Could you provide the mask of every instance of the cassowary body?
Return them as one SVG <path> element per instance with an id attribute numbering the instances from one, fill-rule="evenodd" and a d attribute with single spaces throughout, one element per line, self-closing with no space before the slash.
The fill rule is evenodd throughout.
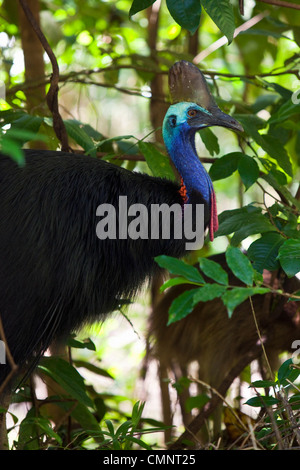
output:
<path id="1" fill-rule="evenodd" d="M 196 131 L 209 125 L 221 125 L 239 130 L 239 124 L 232 120 L 230 126 L 226 120 L 214 120 L 210 113 L 194 103 L 180 103 L 170 107 L 164 123 L 164 137 L 169 154 L 181 176 L 186 193 L 184 199 L 179 184 L 166 180 L 128 171 L 106 162 L 90 157 L 59 152 L 26 150 L 26 164 L 21 168 L 8 157 L 0 155 L 0 313 L 7 344 L 16 364 L 21 366 L 34 357 L 39 357 L 52 341 L 75 330 L 85 323 L 100 319 L 133 296 L 144 282 L 156 269 L 155 256 L 164 254 L 181 258 L 185 252 L 185 238 L 155 239 L 99 239 L 96 233 L 97 218 L 96 214 L 99 204 L 110 204 L 117 208 L 120 196 L 127 196 L 127 206 L 137 203 L 149 207 L 154 204 L 181 204 L 183 211 L 186 204 L 205 204 L 205 226 L 211 219 L 210 230 L 212 236 L 217 227 L 215 199 L 211 181 L 197 157 L 194 141 Z M 9 364 L 0 366 L 0 385 L 9 372 Z"/>

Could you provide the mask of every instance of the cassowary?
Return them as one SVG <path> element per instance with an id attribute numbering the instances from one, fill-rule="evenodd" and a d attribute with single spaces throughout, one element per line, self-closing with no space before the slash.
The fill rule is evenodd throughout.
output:
<path id="1" fill-rule="evenodd" d="M 24 166 L 19 166 L 7 156 L 0 154 L 0 314 L 7 345 L 16 363 L 20 368 L 32 361 L 36 361 L 53 340 L 65 336 L 85 323 L 101 319 L 135 294 L 144 281 L 154 273 L 156 268 L 154 257 L 163 254 L 181 258 L 185 252 L 185 238 L 156 239 L 126 238 L 121 237 L 101 239 L 97 236 L 97 208 L 102 204 L 109 204 L 117 209 L 120 196 L 127 196 L 127 205 L 142 204 L 148 208 L 155 204 L 181 204 L 183 217 L 185 207 L 190 204 L 204 204 L 205 226 L 210 228 L 211 239 L 217 227 L 216 201 L 212 183 L 197 155 L 195 147 L 195 132 L 209 126 L 222 126 L 241 131 L 241 126 L 231 117 L 221 112 L 218 108 L 208 109 L 195 103 L 186 101 L 171 105 L 166 114 L 163 125 L 163 136 L 168 153 L 179 173 L 182 184 L 144 174 L 135 173 L 92 157 L 53 151 L 25 150 L 26 162 Z M 10 371 L 9 364 L 0 364 L 0 385 Z"/>

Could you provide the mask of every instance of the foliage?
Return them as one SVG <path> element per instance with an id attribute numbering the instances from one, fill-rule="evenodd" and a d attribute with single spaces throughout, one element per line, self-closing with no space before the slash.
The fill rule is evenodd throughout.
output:
<path id="1" fill-rule="evenodd" d="M 219 227 L 214 245 L 207 245 L 196 256 L 200 270 L 191 265 L 192 257 L 182 261 L 160 256 L 156 261 L 174 275 L 161 289 L 180 284 L 194 285 L 174 301 L 170 310 L 169 324 L 188 315 L 199 301 L 221 298 L 231 316 L 237 305 L 254 295 L 275 291 L 272 287 L 264 285 L 261 274 L 265 268 L 271 271 L 282 269 L 290 278 L 300 271 L 299 191 L 300 135 L 299 113 L 300 11 L 265 5 L 259 1 L 252 7 L 245 1 L 245 16 L 239 14 L 238 1 L 220 0 L 168 1 L 160 7 L 159 25 L 155 35 L 148 20 L 146 8 L 154 4 L 151 0 L 78 1 L 40 1 L 42 28 L 57 58 L 60 70 L 60 104 L 71 147 L 127 167 L 173 178 L 173 174 L 164 150 L 149 131 L 161 125 L 149 118 L 149 99 L 163 107 L 168 100 L 166 77 L 169 67 L 178 59 L 194 60 L 203 70 L 218 104 L 237 119 L 244 127 L 244 133 L 237 139 L 220 129 L 204 130 L 197 144 L 200 154 L 210 162 L 209 172 L 215 186 L 219 205 Z M 36 449 L 51 446 L 63 448 L 147 448 L 148 444 L 136 434 L 139 424 L 147 422 L 141 417 L 143 406 L 134 403 L 130 418 L 119 410 L 120 395 L 102 397 L 91 385 L 86 386 L 78 371 L 62 359 L 44 358 L 39 370 L 50 376 L 64 389 L 64 398 L 51 397 L 78 426 L 74 429 L 64 426 L 53 428 L 43 409 L 48 402 L 36 402 L 20 425 L 19 435 L 14 444 L 16 448 Z M 0 36 L 2 68 L 0 78 L 6 85 L 6 98 L 0 101 L 1 149 L 23 165 L 22 147 L 42 142 L 52 149 L 59 147 L 59 140 L 53 129 L 53 119 L 43 100 L 33 111 L 27 108 L 29 86 L 24 77 L 24 68 L 17 60 L 22 49 L 17 3 L 3 0 L 0 5 L 2 27 Z M 225 250 L 228 267 L 245 284 L 239 288 L 229 285 L 226 271 L 206 258 L 211 252 Z M 32 387 L 25 385 L 15 397 L 16 401 L 34 400 Z M 257 18 L 258 22 L 234 37 L 234 30 L 250 18 Z M 37 84 L 48 87 L 52 71 L 50 62 L 46 61 L 46 75 Z M 266 385 L 286 389 L 287 375 L 279 376 L 278 380 Z M 147 432 L 162 431 L 163 425 L 149 420 Z M 277 288 L 276 293 L 298 301 L 300 293 L 282 292 Z M 282 406 L 282 399 L 263 399 L 266 405 Z M 227 40 L 222 47 L 211 48 L 224 34 Z M 94 366 L 93 373 L 110 376 L 108 372 Z M 161 79 L 162 97 L 154 86 L 157 79 Z M 263 431 L 268 437 L 273 425 L 270 421 Z M 200 46 L 195 52 L 191 45 L 196 36 Z M 249 405 L 260 404 L 262 396 L 258 395 Z M 296 392 L 287 402 L 291 405 L 298 397 Z M 87 361 L 83 362 L 85 368 L 93 368 Z M 252 384 L 256 389 L 267 384 Z"/>

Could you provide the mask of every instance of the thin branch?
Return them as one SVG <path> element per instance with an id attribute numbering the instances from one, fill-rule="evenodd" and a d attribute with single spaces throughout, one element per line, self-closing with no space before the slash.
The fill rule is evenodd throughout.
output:
<path id="1" fill-rule="evenodd" d="M 205 421 L 222 401 L 221 396 L 225 396 L 234 379 L 241 373 L 248 364 L 259 357 L 262 351 L 261 344 L 257 344 L 245 356 L 240 358 L 239 362 L 234 366 L 225 378 L 218 389 L 218 394 L 214 394 L 210 401 L 205 405 L 189 425 L 182 435 L 168 448 L 171 450 L 178 450 L 186 448 L 184 441 L 195 441 L 194 437 L 203 425 Z"/>
<path id="2" fill-rule="evenodd" d="M 224 35 L 204 50 L 199 53 L 193 60 L 194 64 L 198 64 L 202 61 L 213 52 L 228 43 L 228 38 Z M 240 32 L 245 31 L 251 28 L 258 23 L 267 16 L 269 12 L 265 10 L 265 12 L 260 13 L 255 16 L 244 23 L 235 29 L 233 37 L 235 38 Z"/>
<path id="3" fill-rule="evenodd" d="M 50 46 L 47 40 L 36 21 L 30 9 L 27 4 L 26 0 L 19 0 L 21 6 L 28 20 L 39 39 L 42 45 L 50 60 L 52 67 L 53 72 L 50 81 L 50 87 L 47 96 L 47 103 L 50 110 L 53 116 L 53 126 L 56 134 L 60 142 L 61 142 L 62 150 L 67 151 L 69 150 L 68 140 L 68 136 L 61 116 L 59 112 L 58 101 L 59 67 L 55 55 Z"/>
<path id="4" fill-rule="evenodd" d="M 295 9 L 300 10 L 300 5 L 294 4 L 296 3 L 287 2 L 280 0 L 258 0 L 258 1 L 276 6 L 278 6 Z"/>
<path id="5" fill-rule="evenodd" d="M 69 74 L 60 75 L 59 80 L 60 83 L 79 83 L 85 85 L 93 85 L 106 88 L 112 88 L 119 92 L 131 95 L 139 96 L 146 99 L 150 99 L 150 96 L 145 96 L 142 91 L 136 90 L 132 90 L 114 85 L 89 80 L 85 80 L 82 78 L 75 78 L 81 75 L 87 76 L 93 74 L 101 73 L 111 69 L 107 69 L 95 69 L 83 70 L 76 72 L 72 72 Z M 286 75 L 294 75 L 300 79 L 300 74 L 299 70 L 290 69 L 279 72 L 273 72 L 257 74 L 251 74 L 239 75 L 231 73 L 227 73 L 208 70 L 203 71 L 204 75 L 210 76 L 213 80 L 215 77 L 234 78 L 241 80 L 244 79 L 256 80 L 258 78 L 265 78 Z M 18 90 L 22 90 L 22 91 L 36 88 L 42 85 L 46 85 L 51 82 L 51 77 L 30 83 L 25 83 L 25 82 L 15 85 L 6 91 L 6 96 L 14 95 Z M 160 100 L 165 103 L 167 101 L 167 97 L 159 97 L 155 96 L 155 100 Z M 156 73 L 166 74 L 166 71 L 161 71 Z"/>

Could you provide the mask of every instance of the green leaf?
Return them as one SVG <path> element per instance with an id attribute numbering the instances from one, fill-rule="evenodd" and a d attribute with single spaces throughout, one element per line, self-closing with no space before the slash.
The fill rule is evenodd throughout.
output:
<path id="1" fill-rule="evenodd" d="M 238 168 L 238 164 L 241 157 L 243 157 L 243 153 L 239 152 L 232 152 L 220 158 L 214 162 L 209 171 L 209 174 L 212 180 L 214 181 L 228 177 L 234 173 Z"/>
<path id="2" fill-rule="evenodd" d="M 70 416 L 75 420 L 81 425 L 83 429 L 87 429 L 96 433 L 99 435 L 101 434 L 101 429 L 97 420 L 93 413 L 89 409 L 87 406 L 82 403 L 78 403 L 74 407 L 74 402 L 70 401 L 65 401 L 58 397 L 57 405 L 65 411 L 65 413 L 70 413 Z M 55 397 L 51 397 L 51 398 L 55 404 L 54 398 Z M 98 412 L 98 406 L 97 409 Z"/>
<path id="3" fill-rule="evenodd" d="M 204 286 L 194 290 L 195 291 L 194 296 L 193 303 L 194 307 L 198 302 L 206 302 L 222 296 L 226 290 L 226 287 L 223 285 L 213 283 L 211 284 L 205 284 Z"/>
<path id="4" fill-rule="evenodd" d="M 222 296 L 222 300 L 227 309 L 229 317 L 231 317 L 233 312 L 235 308 L 251 296 L 258 294 L 264 295 L 269 292 L 269 288 L 253 287 L 237 287 L 230 290 L 228 289 Z"/>
<path id="5" fill-rule="evenodd" d="M 155 1 L 156 0 L 133 0 L 129 13 L 129 15 L 130 17 L 139 12 L 147 8 L 152 5 Z"/>
<path id="6" fill-rule="evenodd" d="M 218 154 L 220 153 L 220 149 L 217 136 L 208 128 L 206 128 L 201 130 L 200 135 L 201 138 L 210 155 Z"/>
<path id="7" fill-rule="evenodd" d="M 232 42 L 234 34 L 235 28 L 235 22 L 233 10 L 232 6 L 229 0 L 220 0 L 216 1 L 208 0 L 201 0 L 201 4 L 207 13 L 213 21 L 227 38 L 229 44 Z"/>
<path id="8" fill-rule="evenodd" d="M 73 336 L 70 336 L 67 342 L 67 344 L 70 348 L 71 347 L 79 349 L 86 349 L 94 351 L 96 351 L 96 349 L 95 345 L 90 338 L 85 339 L 87 340 L 81 341 L 77 339 L 72 335 Z"/>
<path id="9" fill-rule="evenodd" d="M 23 166 L 25 163 L 25 158 L 24 153 L 19 142 L 17 142 L 13 139 L 6 136 L 8 135 L 4 135 L 1 140 L 0 142 L 1 152 L 6 155 L 12 158 L 18 165 Z"/>
<path id="10" fill-rule="evenodd" d="M 255 407 L 270 406 L 275 405 L 279 403 L 279 401 L 277 398 L 270 396 L 265 396 L 259 395 L 261 396 L 251 398 L 244 403 L 250 406 Z"/>
<path id="11" fill-rule="evenodd" d="M 193 311 L 195 305 L 200 302 L 206 302 L 222 296 L 227 287 L 217 284 L 205 284 L 204 286 L 196 289 L 192 289 L 184 292 L 180 295 L 173 301 L 169 310 L 169 316 L 168 325 L 184 318 Z"/>
<path id="12" fill-rule="evenodd" d="M 38 369 L 52 378 L 56 382 L 69 394 L 78 401 L 86 406 L 94 406 L 91 400 L 86 393 L 86 391 L 83 378 L 81 376 L 74 367 L 64 360 L 58 357 L 43 357 L 39 364 Z"/>
<path id="13" fill-rule="evenodd" d="M 230 290 L 228 290 L 223 294 L 222 299 L 223 302 L 227 309 L 228 315 L 230 318 L 235 308 L 247 299 L 252 293 L 252 289 L 248 288 L 241 288 L 237 287 Z"/>
<path id="14" fill-rule="evenodd" d="M 251 244 L 248 249 L 247 252 L 249 258 L 253 263 L 253 268 L 262 273 L 264 269 L 272 271 L 279 267 L 279 261 L 277 260 L 278 252 L 280 247 L 283 243 L 285 239 L 277 232 L 273 231 L 265 233 L 258 239 Z"/>
<path id="15" fill-rule="evenodd" d="M 204 280 L 199 272 L 197 268 L 188 264 L 181 260 L 166 255 L 162 255 L 155 258 L 155 260 L 159 265 L 161 267 L 168 270 L 172 274 L 174 274 L 185 278 L 193 282 L 198 283 L 203 283 L 204 285 Z"/>
<path id="16" fill-rule="evenodd" d="M 254 271 L 250 261 L 247 256 L 240 251 L 237 247 L 228 246 L 226 253 L 226 260 L 229 267 L 232 271 L 235 276 L 247 285 L 252 285 L 254 278 Z"/>
<path id="17" fill-rule="evenodd" d="M 246 190 L 250 188 L 256 181 L 259 175 L 259 169 L 258 165 L 254 159 L 254 158 L 247 155 L 244 155 L 239 159 L 238 164 L 238 171 L 243 182 L 246 188 Z"/>
<path id="18" fill-rule="evenodd" d="M 84 149 L 86 153 L 89 153 L 94 156 L 96 155 L 96 150 L 94 142 L 91 138 L 86 132 L 83 128 L 80 122 L 76 120 L 65 120 L 64 122 L 66 130 L 69 136 L 79 145 Z"/>
<path id="19" fill-rule="evenodd" d="M 201 5 L 199 0 L 166 0 L 167 7 L 170 13 L 173 18 L 180 26 L 194 34 L 199 26 L 201 13 Z"/>
<path id="20" fill-rule="evenodd" d="M 202 394 L 197 396 L 189 397 L 185 402 L 185 408 L 188 413 L 193 409 L 195 408 L 199 409 L 203 407 L 204 405 L 210 401 L 210 399 L 206 394 Z"/>
<path id="21" fill-rule="evenodd" d="M 292 372 L 291 366 L 293 365 L 293 359 L 291 358 L 283 362 L 278 371 L 278 380 L 281 382 L 285 380 L 289 377 Z"/>
<path id="22" fill-rule="evenodd" d="M 278 164 L 288 175 L 292 176 L 293 174 L 292 165 L 286 150 L 279 139 L 267 134 L 259 134 L 258 129 L 266 126 L 268 122 L 260 122 L 263 121 L 252 115 L 243 115 L 239 114 L 234 116 L 243 126 L 246 133 L 253 138 L 258 145 L 271 157 L 275 160 Z"/>
<path id="23" fill-rule="evenodd" d="M 33 435 L 37 435 L 44 434 L 52 439 L 55 439 L 61 446 L 62 442 L 61 437 L 54 431 L 50 423 L 50 421 L 45 418 L 37 416 L 33 416 L 31 417 L 27 417 L 23 420 L 21 425 L 22 429 L 23 439 L 27 434 L 28 438 L 29 448 L 27 443 L 26 447 L 29 451 L 30 447 L 29 441 Z"/>
<path id="24" fill-rule="evenodd" d="M 190 313 L 191 313 L 194 307 L 194 296 L 195 290 L 193 289 L 184 292 L 180 295 L 173 301 L 169 310 L 169 314 L 168 325 L 169 325 L 186 317 Z"/>
<path id="25" fill-rule="evenodd" d="M 283 121 L 286 120 L 292 116 L 298 114 L 299 116 L 300 112 L 300 104 L 293 103 L 293 101 L 292 100 L 288 100 L 271 116 L 268 122 L 270 124 L 278 123 Z"/>
<path id="26" fill-rule="evenodd" d="M 162 292 L 168 288 L 178 285 L 187 284 L 194 284 L 194 282 L 192 281 L 188 281 L 186 278 L 182 277 L 176 277 L 169 279 L 160 287 L 160 291 Z"/>
<path id="27" fill-rule="evenodd" d="M 227 285 L 228 283 L 228 275 L 226 271 L 216 262 L 207 258 L 199 258 L 199 261 L 200 267 L 204 274 L 208 277 L 221 284 Z"/>
<path id="28" fill-rule="evenodd" d="M 250 387 L 257 388 L 267 388 L 276 386 L 276 382 L 269 380 L 259 380 L 252 382 L 250 385 Z"/>
<path id="29" fill-rule="evenodd" d="M 291 277 L 295 275 L 300 272 L 300 239 L 288 239 L 280 246 L 279 251 L 278 258 L 282 267 L 288 276 Z"/>
<path id="30" fill-rule="evenodd" d="M 144 156 L 149 167 L 153 175 L 157 177 L 168 178 L 166 179 L 174 180 L 175 176 L 170 163 L 169 158 L 165 155 L 158 151 L 154 144 L 150 143 L 143 142 L 139 142 L 138 146 L 141 152 Z"/>
<path id="31" fill-rule="evenodd" d="M 246 238 L 250 235 L 274 230 L 274 228 L 269 219 L 269 218 L 262 214 L 262 212 L 260 208 L 249 205 L 242 208 L 222 212 L 219 217 L 219 228 L 215 236 L 229 235 L 234 232 L 235 234 L 231 241 L 232 245 L 238 245 L 240 241 Z"/>

